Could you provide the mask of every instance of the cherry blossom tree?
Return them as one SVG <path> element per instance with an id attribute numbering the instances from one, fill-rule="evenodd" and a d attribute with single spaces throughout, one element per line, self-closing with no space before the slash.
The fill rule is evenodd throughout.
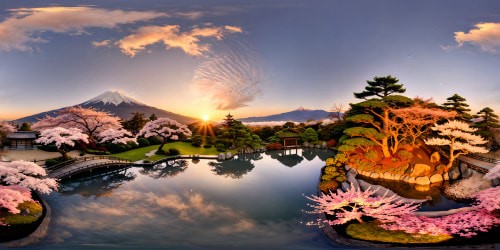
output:
<path id="1" fill-rule="evenodd" d="M 57 190 L 58 185 L 55 179 L 45 177 L 47 174 L 43 168 L 32 162 L 22 161 L 14 161 L 12 162 L 0 162 L 0 184 L 12 185 L 16 185 L 31 189 L 43 193 L 47 194 L 54 190 Z"/>
<path id="2" fill-rule="evenodd" d="M 465 122 L 457 120 L 451 120 L 441 125 L 435 124 L 431 129 L 438 132 L 439 135 L 445 138 L 431 138 L 424 141 L 428 145 L 433 145 L 442 146 L 446 145 L 449 146 L 449 162 L 444 170 L 447 172 L 451 168 L 454 161 L 458 156 L 470 153 L 488 153 L 487 149 L 477 145 L 485 144 L 487 141 L 480 136 L 471 134 L 477 130 Z"/>
<path id="3" fill-rule="evenodd" d="M 313 209 L 312 213 L 325 213 L 329 215 L 335 216 L 336 219 L 322 221 L 332 225 L 337 225 L 344 224 L 352 220 L 356 220 L 363 224 L 362 216 L 368 216 L 377 219 L 382 222 L 390 222 L 397 221 L 399 217 L 412 213 L 418 208 L 419 204 L 411 203 L 405 203 L 394 195 L 390 196 L 385 195 L 379 196 L 374 195 L 377 190 L 372 191 L 368 188 L 364 192 L 352 187 L 345 192 L 339 189 L 334 194 L 331 190 L 329 194 L 322 194 L 319 196 L 306 197 L 317 204 L 309 204 Z"/>
<path id="4" fill-rule="evenodd" d="M 15 127 L 8 123 L 9 122 L 2 121 L 4 122 L 0 122 L 0 144 L 1 144 L 3 140 L 7 135 L 12 133 L 16 131 Z"/>
<path id="5" fill-rule="evenodd" d="M 0 186 L 0 208 L 5 208 L 9 212 L 13 214 L 20 213 L 20 210 L 16 207 L 20 204 L 27 201 L 33 201 L 31 196 L 30 189 L 19 186 Z M 0 220 L 0 225 L 2 224 Z"/>
<path id="6" fill-rule="evenodd" d="M 477 201 L 474 207 L 487 210 L 488 212 L 492 212 L 496 210 L 500 210 L 500 186 L 499 186 L 491 188 L 487 189 L 486 189 L 479 192 L 475 195 L 475 197 Z"/>
<path id="7" fill-rule="evenodd" d="M 162 138 L 162 143 L 158 150 L 161 151 L 165 143 L 169 140 L 177 140 L 184 136 L 191 136 L 192 133 L 187 126 L 180 123 L 172 119 L 168 118 L 159 118 L 153 121 L 150 121 L 139 131 L 138 136 L 143 136 L 146 138 L 150 137 L 155 136 Z"/>
<path id="8" fill-rule="evenodd" d="M 69 128 L 69 129 L 61 127 L 57 127 L 53 128 L 42 130 L 40 136 L 35 142 L 40 143 L 47 145 L 48 144 L 55 143 L 59 153 L 61 153 L 64 160 L 68 160 L 69 158 L 68 154 L 69 150 L 69 147 L 73 147 L 75 145 L 75 141 L 82 141 L 86 143 L 89 143 L 87 134 L 83 134 L 80 129 L 76 128 Z"/>
<path id="9" fill-rule="evenodd" d="M 137 143 L 136 137 L 132 137 L 132 134 L 128 131 L 124 129 L 116 129 L 110 128 L 106 130 L 105 130 L 97 136 L 100 138 L 100 139 L 99 143 L 110 142 L 114 144 L 127 144 L 128 142 L 132 142 Z"/>
<path id="10" fill-rule="evenodd" d="M 113 129 L 118 130 L 122 128 L 118 117 L 110 115 L 108 112 L 98 111 L 92 108 L 70 107 L 63 110 L 59 111 L 55 117 L 51 117 L 47 116 L 33 125 L 33 128 L 37 130 L 42 130 L 50 128 L 61 127 L 69 129 L 72 128 L 77 128 L 87 134 L 90 141 L 95 141 L 95 138 L 101 133 L 108 129 Z"/>

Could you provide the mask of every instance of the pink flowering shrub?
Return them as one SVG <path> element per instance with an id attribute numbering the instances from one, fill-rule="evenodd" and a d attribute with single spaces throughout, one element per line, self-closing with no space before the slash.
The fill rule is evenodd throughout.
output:
<path id="1" fill-rule="evenodd" d="M 497 165 L 496 165 L 485 174 L 483 178 L 489 180 L 500 179 L 500 164 L 499 164 Z"/>
<path id="2" fill-rule="evenodd" d="M 20 213 L 20 210 L 16 207 L 20 204 L 27 201 L 32 201 L 30 190 L 26 188 L 19 186 L 0 186 L 0 208 L 7 209 L 8 212 L 15 214 Z"/>
<path id="3" fill-rule="evenodd" d="M 500 224 L 500 220 L 492 213 L 500 210 L 500 187 L 485 189 L 474 196 L 478 200 L 470 210 L 461 212 L 445 216 L 433 218 L 422 216 L 415 216 L 415 212 L 419 205 L 417 204 L 405 204 L 393 196 L 388 196 L 373 197 L 374 192 L 369 190 L 362 191 L 352 188 L 345 192 L 340 190 L 336 193 L 332 192 L 318 196 L 306 197 L 315 202 L 315 204 L 308 204 L 314 209 L 311 213 L 325 213 L 335 218 L 317 222 L 325 222 L 331 225 L 337 225 L 346 223 L 352 220 L 356 220 L 362 223 L 361 216 L 367 216 L 376 219 L 381 223 L 380 227 L 387 230 L 399 230 L 414 234 L 447 235 L 456 235 L 469 238 L 477 234 L 477 232 L 486 232 L 494 226 Z"/>

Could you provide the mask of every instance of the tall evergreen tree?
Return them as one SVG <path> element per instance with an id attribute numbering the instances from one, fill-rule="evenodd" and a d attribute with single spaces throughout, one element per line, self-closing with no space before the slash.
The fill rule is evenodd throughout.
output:
<path id="1" fill-rule="evenodd" d="M 145 118 L 145 114 L 138 112 L 134 112 L 136 113 L 132 113 L 132 118 L 123 122 L 123 127 L 131 132 L 135 135 L 142 129 L 147 122 L 148 120 Z"/>
<path id="2" fill-rule="evenodd" d="M 367 80 L 368 87 L 366 86 L 364 91 L 358 93 L 354 93 L 354 97 L 361 99 L 366 99 L 369 97 L 375 96 L 380 98 L 384 98 L 394 93 L 404 93 L 406 90 L 402 84 L 398 84 L 399 80 L 395 77 L 389 75 L 384 77 L 373 77 L 373 81 Z"/>
<path id="3" fill-rule="evenodd" d="M 469 122 L 472 117 L 468 112 L 470 111 L 469 106 L 466 102 L 466 99 L 457 94 L 454 94 L 454 95 L 446 99 L 447 101 L 442 105 L 443 109 L 450 111 L 454 111 L 457 112 L 457 119 L 463 120 Z"/>
<path id="4" fill-rule="evenodd" d="M 478 129 L 476 133 L 482 136 L 488 140 L 488 145 L 486 146 L 491 147 L 495 145 L 495 138 L 494 140 L 495 135 L 493 131 L 493 129 L 498 128 L 500 127 L 498 118 L 500 117 L 494 113 L 494 110 L 488 107 L 481 109 L 474 117 L 479 119 L 479 121 L 472 125 Z"/>

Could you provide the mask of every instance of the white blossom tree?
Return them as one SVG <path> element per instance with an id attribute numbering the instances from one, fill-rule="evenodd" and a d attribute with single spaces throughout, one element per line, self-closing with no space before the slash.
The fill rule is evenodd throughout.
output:
<path id="1" fill-rule="evenodd" d="M 43 193 L 47 194 L 54 190 L 57 190 L 58 184 L 55 179 L 49 178 L 46 177 L 47 173 L 43 168 L 32 162 L 22 161 L 15 161 L 11 162 L 0 162 L 0 185 L 16 185 Z"/>
<path id="2" fill-rule="evenodd" d="M 80 129 L 76 128 L 69 128 L 69 129 L 61 127 L 56 127 L 42 130 L 40 136 L 35 142 L 47 145 L 48 144 L 54 143 L 57 148 L 59 153 L 61 153 L 64 160 L 68 160 L 69 158 L 68 154 L 69 150 L 69 147 L 73 147 L 75 145 L 75 141 L 82 141 L 89 144 L 88 135 L 83 133 L 82 133 Z"/>
<path id="3" fill-rule="evenodd" d="M 465 122 L 457 120 L 451 120 L 441 125 L 435 124 L 431 129 L 438 132 L 441 137 L 436 137 L 424 140 L 427 145 L 445 146 L 449 146 L 449 162 L 446 167 L 445 171 L 447 171 L 451 168 L 454 161 L 457 157 L 470 153 L 488 153 L 487 149 L 478 145 L 488 143 L 480 136 L 472 134 L 478 129 L 470 127 L 470 125 Z"/>
<path id="4" fill-rule="evenodd" d="M 116 129 L 110 128 L 106 130 L 105 130 L 98 135 L 99 141 L 101 143 L 110 142 L 114 144 L 127 144 L 128 142 L 132 142 L 137 143 L 136 137 L 132 137 L 132 134 L 128 131 L 124 129 Z"/>
<path id="5" fill-rule="evenodd" d="M 153 121 L 149 121 L 139 132 L 137 136 L 143 136 L 146 138 L 150 137 L 155 136 L 162 138 L 162 143 L 158 150 L 161 151 L 165 143 L 169 140 L 177 140 L 183 136 L 187 137 L 192 135 L 192 133 L 187 126 L 169 118 L 159 118 Z"/>
<path id="6" fill-rule="evenodd" d="M 58 112 L 57 116 L 53 117 L 46 116 L 33 125 L 33 129 L 40 130 L 40 131 L 45 129 L 59 127 L 70 129 L 71 128 L 77 128 L 87 134 L 90 141 L 94 141 L 99 134 L 109 129 L 113 129 L 118 130 L 122 128 L 119 118 L 108 113 L 109 112 L 98 111 L 92 108 L 70 107 Z"/>

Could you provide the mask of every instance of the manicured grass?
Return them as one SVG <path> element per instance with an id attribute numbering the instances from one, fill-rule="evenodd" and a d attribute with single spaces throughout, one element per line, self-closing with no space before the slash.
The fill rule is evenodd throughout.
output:
<path id="1" fill-rule="evenodd" d="M 364 223 L 362 224 L 352 224 L 347 227 L 347 234 L 352 237 L 357 239 L 390 243 L 414 244 L 431 243 L 436 243 L 445 241 L 451 239 L 452 237 L 448 235 L 439 235 L 437 236 L 421 234 L 410 234 L 403 231 L 397 231 L 385 230 L 377 226 L 373 223 Z"/>
<path id="2" fill-rule="evenodd" d="M 167 150 L 171 148 L 175 148 L 179 150 L 181 155 L 192 155 L 196 154 L 203 155 L 216 155 L 219 153 L 215 147 L 208 148 L 200 147 L 193 147 L 190 143 L 186 142 L 171 142 L 173 143 L 168 143 L 163 146 L 163 150 L 167 151 Z M 159 148 L 159 145 L 152 145 L 147 147 L 135 149 L 112 155 L 119 158 L 126 159 L 133 161 L 138 161 L 144 159 L 151 161 L 156 161 L 164 158 L 167 156 L 157 155 L 153 155 L 148 158 L 144 155 L 150 152 Z"/>
<path id="3" fill-rule="evenodd" d="M 0 221 L 4 223 L 9 225 L 28 224 L 35 222 L 42 214 L 43 209 L 41 205 L 39 203 L 35 202 L 24 202 L 18 205 L 18 209 L 23 210 L 29 209 L 29 214 L 25 215 L 21 215 L 21 213 L 17 214 L 12 214 L 5 212 L 0 212 Z"/>

